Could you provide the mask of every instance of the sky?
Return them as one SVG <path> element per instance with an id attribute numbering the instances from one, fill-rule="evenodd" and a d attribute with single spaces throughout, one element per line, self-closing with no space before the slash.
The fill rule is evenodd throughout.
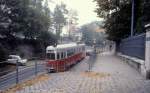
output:
<path id="1" fill-rule="evenodd" d="M 52 3 L 51 2 L 50 7 L 55 7 L 55 4 L 60 4 L 58 3 L 64 2 L 67 6 L 67 8 L 70 8 L 77 11 L 78 15 L 78 20 L 79 18 L 78 22 L 78 25 L 81 26 L 87 23 L 91 23 L 90 22 L 102 20 L 103 19 L 98 18 L 96 13 L 94 11 L 96 7 L 96 3 L 94 2 L 92 1 L 94 0 L 53 0 L 54 3 Z"/>

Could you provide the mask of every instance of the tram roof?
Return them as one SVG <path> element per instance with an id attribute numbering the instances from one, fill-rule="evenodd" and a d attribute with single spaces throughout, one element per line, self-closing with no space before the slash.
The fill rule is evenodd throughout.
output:
<path id="1" fill-rule="evenodd" d="M 78 44 L 74 43 L 70 43 L 68 44 L 60 44 L 55 47 L 53 46 L 48 46 L 47 49 L 48 50 L 61 49 L 71 48 L 74 47 L 79 46 L 83 46 L 85 44 Z"/>

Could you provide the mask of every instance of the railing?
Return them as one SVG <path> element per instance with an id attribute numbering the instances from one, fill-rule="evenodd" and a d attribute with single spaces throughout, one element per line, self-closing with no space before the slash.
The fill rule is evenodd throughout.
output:
<path id="1" fill-rule="evenodd" d="M 41 58 L 33 58 L 31 61 L 27 62 L 27 64 L 23 66 L 22 66 L 17 62 L 15 63 L 17 64 L 11 65 L 16 67 L 11 71 L 9 70 L 5 71 L 1 71 L 0 74 L 1 75 L 0 78 L 0 90 L 3 90 L 12 86 L 13 85 L 17 84 L 25 80 L 32 78 L 33 76 L 37 76 L 39 74 L 47 72 L 45 70 L 45 61 L 40 59 Z M 8 62 L 6 61 L 4 62 L 0 62 L 2 64 L 4 64 Z"/>
<path id="2" fill-rule="evenodd" d="M 145 33 L 143 34 L 142 34 L 135 36 L 127 38 L 122 40 L 119 47 L 119 52 L 120 52 L 125 55 L 127 55 L 133 57 L 134 57 L 145 60 L 145 35 L 146 37 Z"/>

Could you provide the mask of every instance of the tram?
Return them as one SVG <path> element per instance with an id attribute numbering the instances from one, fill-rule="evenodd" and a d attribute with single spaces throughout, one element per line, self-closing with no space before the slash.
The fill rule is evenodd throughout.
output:
<path id="1" fill-rule="evenodd" d="M 65 71 L 73 65 L 77 63 L 83 59 L 84 59 L 86 55 L 85 50 L 85 44 L 81 44 L 71 43 L 69 44 L 62 44 L 55 46 L 57 47 L 52 46 L 48 46 L 46 49 L 46 68 L 48 72 L 53 72 L 51 71 L 60 72 Z"/>

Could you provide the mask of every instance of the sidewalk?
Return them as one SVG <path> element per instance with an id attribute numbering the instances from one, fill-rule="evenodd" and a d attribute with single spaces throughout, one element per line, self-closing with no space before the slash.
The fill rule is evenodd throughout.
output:
<path id="1" fill-rule="evenodd" d="M 103 93 L 150 93 L 150 82 L 145 80 L 139 73 L 138 71 L 137 71 L 126 63 L 122 61 L 122 60 L 115 56 L 109 55 L 102 55 L 98 57 L 97 61 L 92 70 L 97 72 L 101 72 L 110 73 L 111 75 L 112 76 L 105 81 L 105 79 L 103 85 L 102 83 L 103 89 Z"/>
<path id="2" fill-rule="evenodd" d="M 15 93 L 150 93 L 150 81 L 145 80 L 135 69 L 131 67 L 127 64 L 121 61 L 118 57 L 110 55 L 98 55 L 96 59 L 93 60 L 95 60 L 95 64 L 93 65 L 92 72 L 87 75 L 83 70 L 83 68 L 82 71 L 76 70 L 78 71 L 69 71 L 61 73 L 57 73 L 49 74 L 49 78 L 48 80 L 39 82 L 34 85 L 28 86 L 22 89 L 23 90 L 19 90 Z M 81 69 L 83 65 L 85 69 L 85 64 L 84 60 L 81 64 L 77 64 L 77 65 L 81 65 L 73 69 Z"/>

